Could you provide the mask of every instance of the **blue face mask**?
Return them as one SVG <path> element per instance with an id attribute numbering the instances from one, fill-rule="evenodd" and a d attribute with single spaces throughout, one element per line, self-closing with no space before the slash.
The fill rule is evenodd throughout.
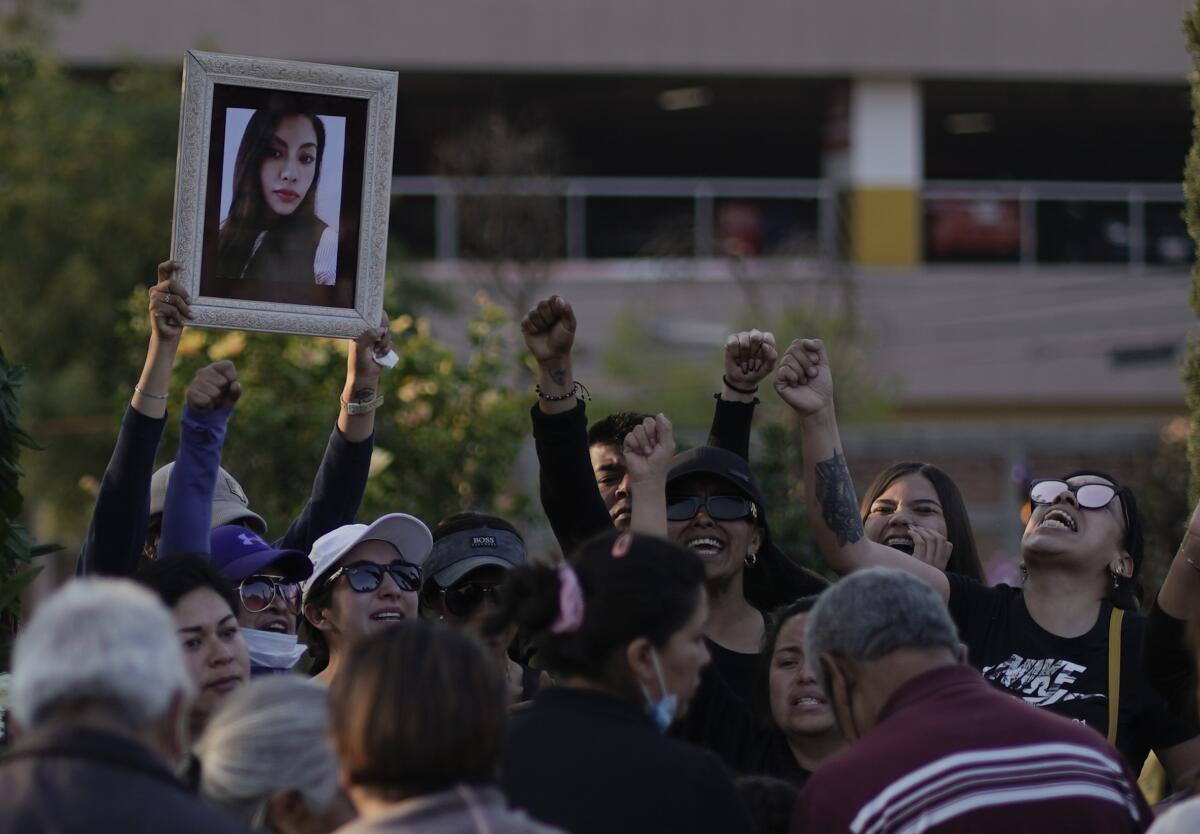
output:
<path id="1" fill-rule="evenodd" d="M 661 694 L 660 698 L 654 699 L 645 685 L 642 685 L 642 690 L 647 702 L 645 711 L 660 732 L 665 734 L 674 721 L 678 708 L 678 697 L 668 691 L 657 652 L 651 647 L 651 656 L 657 677 Z"/>

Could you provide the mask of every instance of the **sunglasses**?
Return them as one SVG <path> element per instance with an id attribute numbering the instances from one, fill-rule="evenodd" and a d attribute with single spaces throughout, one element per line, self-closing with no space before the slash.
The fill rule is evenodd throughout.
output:
<path id="1" fill-rule="evenodd" d="M 1101 509 L 1107 507 L 1117 495 L 1117 490 L 1113 485 L 1098 483 L 1072 484 L 1059 480 L 1040 480 L 1034 482 L 1030 489 L 1030 501 L 1036 505 L 1050 505 L 1065 491 L 1070 491 L 1075 497 L 1076 503 L 1081 507 L 1087 509 Z"/>
<path id="2" fill-rule="evenodd" d="M 710 496 L 706 498 L 694 497 L 680 498 L 669 500 L 667 506 L 667 520 L 672 521 L 686 521 L 695 517 L 702 506 L 710 519 L 718 521 L 729 521 L 747 518 L 758 518 L 758 507 L 749 499 L 737 496 Z"/>
<path id="3" fill-rule="evenodd" d="M 486 598 L 491 597 L 494 604 L 497 599 L 497 593 L 500 583 L 470 582 L 454 585 L 442 590 L 443 598 L 446 611 L 457 617 L 464 618 L 470 617 L 482 605 Z"/>
<path id="4" fill-rule="evenodd" d="M 301 608 L 301 587 L 298 582 L 282 580 L 282 578 L 264 575 L 252 575 L 242 580 L 238 587 L 239 597 L 244 608 L 251 613 L 257 613 L 269 609 L 277 595 L 284 601 L 287 611 L 294 615 L 299 615 Z"/>
<path id="5" fill-rule="evenodd" d="M 360 593 L 372 592 L 378 589 L 382 583 L 385 574 L 389 574 L 402 591 L 416 591 L 420 588 L 422 572 L 419 565 L 401 561 L 396 561 L 386 565 L 369 562 L 361 562 L 343 566 L 332 573 L 325 585 L 330 585 L 344 575 L 351 589 Z"/>

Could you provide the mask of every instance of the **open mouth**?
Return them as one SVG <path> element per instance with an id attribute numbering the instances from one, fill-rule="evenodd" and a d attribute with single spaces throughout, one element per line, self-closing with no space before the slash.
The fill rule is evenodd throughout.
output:
<path id="1" fill-rule="evenodd" d="M 1043 517 L 1038 526 L 1039 528 L 1066 529 L 1073 532 L 1077 532 L 1077 523 L 1071 515 L 1060 509 L 1050 509 Z"/>
<path id="2" fill-rule="evenodd" d="M 795 696 L 788 701 L 791 707 L 819 707 L 828 705 L 828 701 L 823 698 L 812 696 Z"/>
<path id="3" fill-rule="evenodd" d="M 698 537 L 687 542 L 687 547 L 702 557 L 707 556 L 714 556 L 719 554 L 723 551 L 725 546 L 723 542 L 711 537 Z"/>
<path id="4" fill-rule="evenodd" d="M 399 622 L 407 618 L 402 612 L 396 611 L 383 611 L 375 614 L 371 615 L 370 619 L 374 621 L 385 622 Z"/>
<path id="5" fill-rule="evenodd" d="M 905 553 L 909 555 L 913 554 L 915 549 L 913 541 L 911 538 L 897 536 L 888 538 L 884 543 L 887 546 Z"/>
<path id="6" fill-rule="evenodd" d="M 261 630 L 274 633 L 285 634 L 289 633 L 288 622 L 281 620 L 273 620 L 261 626 Z"/>

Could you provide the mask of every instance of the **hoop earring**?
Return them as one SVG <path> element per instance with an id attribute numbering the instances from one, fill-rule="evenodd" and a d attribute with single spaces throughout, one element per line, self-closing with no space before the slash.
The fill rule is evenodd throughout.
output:
<path id="1" fill-rule="evenodd" d="M 1115 591 L 1119 590 L 1120 582 L 1120 576 L 1115 572 L 1110 571 L 1112 578 L 1112 590 Z"/>
<path id="2" fill-rule="evenodd" d="M 757 562 L 757 554 L 754 552 L 748 552 L 744 560 L 744 563 L 747 568 L 752 568 L 756 566 Z"/>

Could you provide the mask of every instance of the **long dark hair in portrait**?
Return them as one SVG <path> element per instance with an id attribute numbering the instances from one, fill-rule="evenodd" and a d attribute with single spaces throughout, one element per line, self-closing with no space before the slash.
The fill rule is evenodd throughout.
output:
<path id="1" fill-rule="evenodd" d="M 316 248 L 327 225 L 316 216 L 315 206 L 325 146 L 325 131 L 323 123 L 310 109 L 299 106 L 296 100 L 272 99 L 266 107 L 255 111 L 244 132 L 236 157 L 233 184 L 233 197 L 228 217 L 220 226 L 216 277 L 222 280 L 290 280 L 313 284 L 313 265 Z M 262 166 L 272 148 L 272 141 L 281 120 L 289 116 L 302 116 L 311 122 L 317 138 L 316 169 L 307 193 L 290 215 L 277 215 L 265 202 L 261 174 Z M 255 244 L 261 234 L 263 238 L 256 251 Z"/>

